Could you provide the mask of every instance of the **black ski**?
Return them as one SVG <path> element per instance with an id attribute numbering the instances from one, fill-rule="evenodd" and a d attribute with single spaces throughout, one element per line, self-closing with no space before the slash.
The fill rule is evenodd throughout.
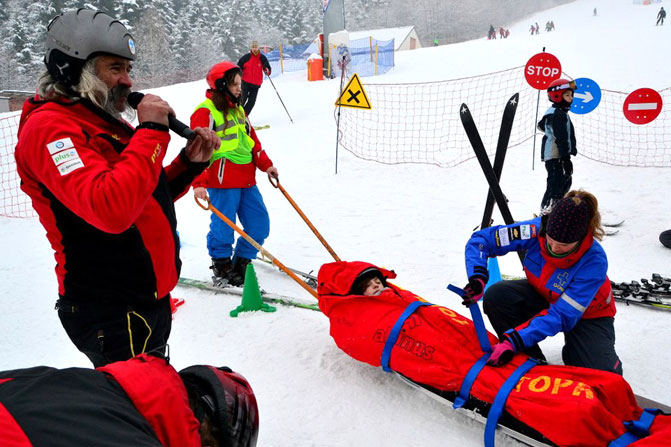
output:
<path id="1" fill-rule="evenodd" d="M 642 278 L 641 282 L 635 281 L 618 283 L 611 281 L 614 298 L 625 302 L 628 304 L 637 304 L 664 310 L 671 310 L 671 279 L 663 277 L 659 274 L 653 273 L 652 278 L 648 279 Z"/>
<path id="2" fill-rule="evenodd" d="M 495 156 L 493 169 L 498 183 L 502 174 L 502 170 L 514 121 L 516 111 L 519 100 L 519 93 L 515 93 L 506 104 L 503 114 Z M 480 230 L 490 226 L 494 205 L 494 197 L 490 190 L 488 193 Z"/>
<path id="3" fill-rule="evenodd" d="M 509 209 L 506 199 L 497 180 L 497 177 L 492 166 L 470 111 L 465 103 L 462 103 L 460 110 L 460 117 L 465 131 L 488 183 L 490 190 L 494 197 L 504 220 L 505 224 L 509 225 L 514 224 L 514 220 Z M 518 255 L 521 261 L 524 259 L 523 254 L 518 251 Z"/>

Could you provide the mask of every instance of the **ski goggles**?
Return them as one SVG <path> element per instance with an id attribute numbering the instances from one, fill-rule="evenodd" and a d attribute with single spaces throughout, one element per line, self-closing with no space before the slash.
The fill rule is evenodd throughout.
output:
<path id="1" fill-rule="evenodd" d="M 576 90 L 576 85 L 575 81 L 569 81 L 569 82 L 551 87 L 546 90 L 549 92 L 570 89 L 574 91 Z"/>

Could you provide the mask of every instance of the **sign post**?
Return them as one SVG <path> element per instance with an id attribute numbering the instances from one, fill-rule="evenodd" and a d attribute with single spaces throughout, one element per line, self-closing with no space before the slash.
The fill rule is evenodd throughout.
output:
<path id="1" fill-rule="evenodd" d="M 534 137 L 532 159 L 532 171 L 534 168 L 535 159 L 536 131 L 535 124 L 538 120 L 538 113 L 540 94 L 540 90 L 545 90 L 551 82 L 560 77 L 561 73 L 561 65 L 559 61 L 554 55 L 545 52 L 545 47 L 543 47 L 543 52 L 537 54 L 531 57 L 525 66 L 525 79 L 531 87 L 538 90 L 536 115 L 536 119 L 534 125 Z"/>

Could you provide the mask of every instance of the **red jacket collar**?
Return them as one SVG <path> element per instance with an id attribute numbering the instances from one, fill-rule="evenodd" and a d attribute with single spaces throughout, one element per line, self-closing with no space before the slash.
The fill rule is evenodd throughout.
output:
<path id="1" fill-rule="evenodd" d="M 562 269 L 566 269 L 570 267 L 580 260 L 583 255 L 590 249 L 593 244 L 594 240 L 592 232 L 588 231 L 587 235 L 582 240 L 577 250 L 565 257 L 559 258 L 552 256 L 548 250 L 547 245 L 547 241 L 545 236 L 539 236 L 538 239 L 541 253 L 546 262 L 556 268 Z"/>

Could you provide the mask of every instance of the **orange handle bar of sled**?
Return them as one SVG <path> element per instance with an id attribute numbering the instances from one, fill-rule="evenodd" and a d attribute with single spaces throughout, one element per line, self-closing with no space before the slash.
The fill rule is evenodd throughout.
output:
<path id="1" fill-rule="evenodd" d="M 277 178 L 273 178 L 269 177 L 269 181 L 274 187 L 279 189 L 305 222 L 315 235 L 320 241 L 332 256 L 336 262 L 340 262 L 341 260 L 338 256 L 317 230 L 307 217 L 301 210 L 296 203 L 282 186 Z"/>
<path id="2" fill-rule="evenodd" d="M 318 299 L 316 291 L 310 287 L 293 272 L 289 269 L 253 239 L 244 231 L 212 205 L 208 197 L 205 198 L 207 206 L 203 205 L 199 199 L 195 196 L 195 201 L 202 209 L 211 211 L 214 213 L 228 225 L 232 228 L 261 253 L 276 266 L 290 277 L 313 296 Z"/>

